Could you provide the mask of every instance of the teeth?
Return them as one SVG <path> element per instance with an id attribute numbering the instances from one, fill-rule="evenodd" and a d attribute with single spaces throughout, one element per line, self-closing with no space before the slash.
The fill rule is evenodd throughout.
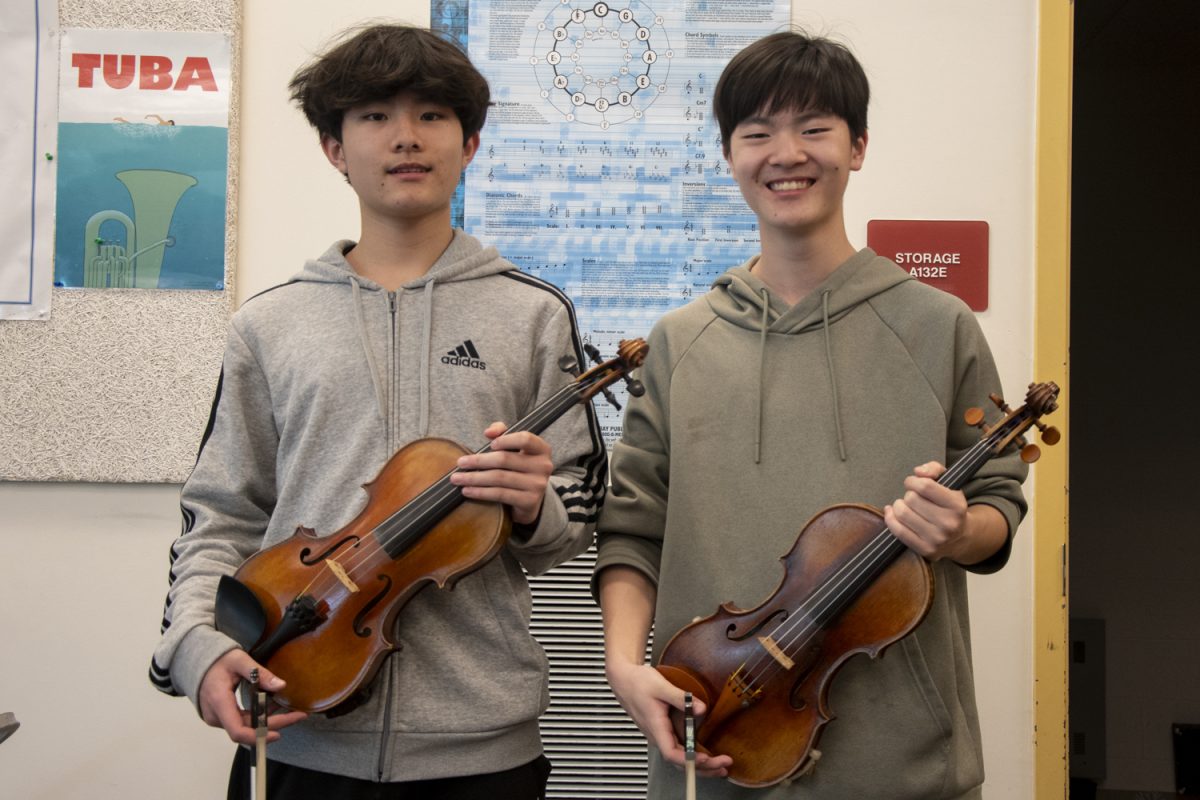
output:
<path id="1" fill-rule="evenodd" d="M 810 187 L 813 183 L 813 179 L 797 179 L 795 180 L 786 180 L 773 182 L 768 185 L 772 190 L 781 191 L 788 191 L 802 189 Z"/>

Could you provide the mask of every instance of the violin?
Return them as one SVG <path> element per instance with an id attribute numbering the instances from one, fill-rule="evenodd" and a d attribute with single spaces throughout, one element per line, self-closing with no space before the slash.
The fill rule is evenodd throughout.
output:
<path id="1" fill-rule="evenodd" d="M 287 683 L 272 699 L 287 709 L 336 715 L 357 706 L 384 659 L 398 648 L 389 638 L 398 612 L 418 591 L 431 584 L 444 588 L 486 564 L 506 543 L 511 527 L 510 511 L 499 503 L 467 500 L 450 479 L 466 449 L 448 439 L 426 438 L 410 443 L 395 453 L 365 489 L 368 500 L 361 512 L 341 529 L 323 538 L 302 525 L 289 538 L 252 556 L 231 576 L 221 577 L 216 598 L 215 626 Z M 602 391 L 613 404 L 617 403 L 608 386 L 622 377 L 635 397 L 643 390 L 639 382 L 630 380 L 629 372 L 643 363 L 648 347 L 642 339 L 619 342 L 618 355 L 581 374 L 505 432 L 541 432 L 570 408 Z M 558 362 L 563 371 L 578 373 L 574 357 L 566 356 Z M 588 355 L 599 363 L 599 351 L 587 344 Z"/>
<path id="2" fill-rule="evenodd" d="M 786 574 L 774 594 L 756 608 L 745 611 L 725 602 L 715 614 L 684 626 L 666 645 L 656 668 L 668 681 L 704 702 L 707 712 L 694 735 L 701 751 L 733 756 L 727 779 L 744 787 L 766 787 L 811 770 L 821 753 L 815 747 L 824 726 L 834 718 L 827 705 L 828 690 L 837 671 L 853 654 L 866 653 L 873 658 L 913 631 L 926 616 L 933 599 L 933 576 L 929 563 L 894 537 L 884 524 L 882 511 L 866 504 L 838 504 L 822 510 L 803 527 L 791 551 L 782 558 Z M 982 430 L 982 439 L 940 476 L 937 483 L 958 489 L 988 460 L 1019 444 L 1021 459 L 1030 464 L 1041 455 L 1038 446 L 1024 441 L 1023 432 L 1037 425 L 1044 444 L 1057 444 L 1060 432 L 1038 421 L 1055 409 L 1059 388 L 1053 383 L 1031 384 L 1024 405 L 1013 411 L 994 393 L 990 397 L 1006 416 L 994 425 L 986 426 L 982 409 L 972 408 L 965 413 L 967 423 Z M 672 709 L 672 719 L 682 742 L 680 714 Z"/>

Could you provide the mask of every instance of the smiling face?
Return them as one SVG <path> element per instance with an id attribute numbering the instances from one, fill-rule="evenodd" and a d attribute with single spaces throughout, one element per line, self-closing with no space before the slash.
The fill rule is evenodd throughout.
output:
<path id="1" fill-rule="evenodd" d="M 329 161 L 346 176 L 358 196 L 365 227 L 373 222 L 410 227 L 432 222 L 449 227 L 450 202 L 463 170 L 471 161 L 479 145 L 478 133 L 464 139 L 461 122 L 449 106 L 422 98 L 410 92 L 402 92 L 388 99 L 360 104 L 347 110 L 343 116 L 340 141 L 330 136 L 322 137 L 322 147 Z"/>
<path id="2" fill-rule="evenodd" d="M 825 235 L 844 237 L 843 198 L 850 172 L 862 168 L 868 136 L 852 138 L 846 121 L 830 112 L 784 109 L 751 115 L 735 126 L 729 139 L 727 160 L 744 198 L 757 216 L 763 239 L 779 237 L 811 239 Z"/>

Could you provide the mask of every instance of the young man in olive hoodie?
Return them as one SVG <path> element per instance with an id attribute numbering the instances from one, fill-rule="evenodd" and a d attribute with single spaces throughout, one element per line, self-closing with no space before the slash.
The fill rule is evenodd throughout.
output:
<path id="1" fill-rule="evenodd" d="M 843 220 L 843 197 L 851 173 L 862 167 L 867 150 L 867 79 L 854 55 L 837 43 L 792 32 L 768 36 L 738 53 L 723 72 L 714 99 L 726 160 L 761 228 L 762 253 L 721 276 L 707 295 L 663 318 L 652 332 L 642 377 L 647 393 L 629 403 L 622 438 L 613 450 L 612 485 L 601 519 L 595 585 L 605 618 L 607 675 L 614 692 L 652 744 L 650 798 L 681 797 L 683 751 L 668 720 L 667 709 L 683 707 L 683 693 L 643 662 L 646 642 L 653 622 L 655 663 L 671 636 L 697 616 L 708 616 L 724 601 L 752 609 L 772 594 L 782 577 L 778 557 L 790 551 L 804 522 L 831 503 L 862 502 L 880 506 L 894 536 L 933 564 L 936 592 L 927 619 L 882 658 L 853 657 L 837 675 L 829 699 L 836 720 L 822 731 L 821 759 L 811 774 L 764 789 L 745 789 L 723 780 L 733 760 L 723 753 L 697 755 L 701 798 L 876 798 L 924 800 L 979 797 L 983 771 L 971 667 L 965 571 L 990 572 L 1002 567 L 1025 506 L 1020 489 L 1025 467 L 1015 456 L 992 460 L 958 492 L 936 483 L 941 471 L 979 438 L 962 413 L 1001 389 L 987 344 L 970 310 L 956 298 L 918 283 L 892 262 L 850 244 Z"/>
<path id="2" fill-rule="evenodd" d="M 252 298 L 234 316 L 213 411 L 194 470 L 181 490 L 184 530 L 172 547 L 171 585 L 150 679 L 164 692 L 189 696 L 205 721 L 241 744 L 253 744 L 254 733 L 235 701 L 236 688 L 258 665 L 213 623 L 217 579 L 302 526 L 330 535 L 354 518 L 367 499 L 363 490 L 393 453 L 418 438 L 445 437 L 473 448 L 491 438 L 491 450 L 462 457 L 451 480 L 468 499 L 505 503 L 512 511 L 513 533 L 498 555 L 447 590 L 426 586 L 406 602 L 388 636 L 400 649 L 383 662 L 362 704 L 337 717 L 286 712 L 270 717 L 267 783 L 273 798 L 404 798 L 408 800 L 532 800 L 543 797 L 549 765 L 542 753 L 537 719 L 548 704 L 547 658 L 527 628 L 532 605 L 525 573 L 540 573 L 588 548 L 604 488 L 606 456 L 591 406 L 571 409 L 540 436 L 527 432 L 504 433 L 504 425 L 522 418 L 572 380 L 557 367 L 563 355 L 584 361 L 570 302 L 554 287 L 524 274 L 450 223 L 450 201 L 463 170 L 476 152 L 490 97 L 487 83 L 457 46 L 424 29 L 379 24 L 353 33 L 295 75 L 292 95 L 318 132 L 323 153 L 356 192 L 362 213 L 360 239 L 335 243 L 287 283 Z M 239 747 L 230 783 L 230 798 L 246 796 L 250 757 Z M 259 667 L 260 684 L 268 691 L 280 689 L 285 678 Z"/>

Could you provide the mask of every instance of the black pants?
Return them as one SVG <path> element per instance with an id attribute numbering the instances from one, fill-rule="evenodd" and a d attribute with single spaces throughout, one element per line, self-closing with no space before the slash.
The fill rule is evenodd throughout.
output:
<path id="1" fill-rule="evenodd" d="M 426 781 L 380 783 L 321 772 L 267 760 L 267 795 L 272 800 L 543 800 L 551 766 L 549 760 L 543 755 L 525 765 L 501 772 Z M 254 757 L 248 748 L 238 747 L 230 774 L 228 800 L 250 800 Z"/>

